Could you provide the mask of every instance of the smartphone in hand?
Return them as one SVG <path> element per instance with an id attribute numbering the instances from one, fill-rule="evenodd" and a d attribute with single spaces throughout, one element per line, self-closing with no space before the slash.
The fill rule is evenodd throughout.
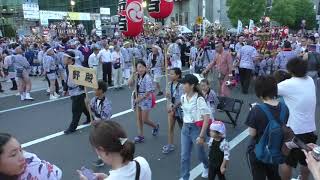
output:
<path id="1" fill-rule="evenodd" d="M 82 167 L 81 170 L 82 174 L 87 178 L 89 179 L 87 180 L 97 180 L 97 178 L 93 171 L 90 169 L 85 168 L 87 167 Z"/>

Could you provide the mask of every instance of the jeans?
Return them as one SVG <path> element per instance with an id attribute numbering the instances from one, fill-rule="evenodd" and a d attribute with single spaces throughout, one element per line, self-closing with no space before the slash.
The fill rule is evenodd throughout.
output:
<path id="1" fill-rule="evenodd" d="M 181 177 L 185 180 L 189 180 L 190 174 L 190 169 L 191 153 L 193 144 L 195 144 L 199 161 L 203 163 L 204 168 L 207 169 L 208 167 L 208 157 L 206 152 L 205 151 L 204 146 L 201 146 L 196 144 L 196 140 L 200 134 L 201 129 L 198 127 L 193 123 L 184 123 L 182 128 L 181 135 Z"/>

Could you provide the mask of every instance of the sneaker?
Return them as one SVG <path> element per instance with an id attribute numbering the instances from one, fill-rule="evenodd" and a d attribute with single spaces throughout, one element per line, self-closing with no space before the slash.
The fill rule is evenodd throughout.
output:
<path id="1" fill-rule="evenodd" d="M 59 98 L 53 95 L 50 95 L 50 98 L 48 99 L 53 100 L 57 99 Z"/>
<path id="2" fill-rule="evenodd" d="M 208 168 L 205 168 L 202 173 L 201 177 L 204 178 L 208 178 Z"/>
<path id="3" fill-rule="evenodd" d="M 13 91 L 17 90 L 17 87 L 14 87 L 10 88 L 11 91 Z"/>
<path id="4" fill-rule="evenodd" d="M 100 167 L 104 166 L 104 162 L 100 159 L 97 160 L 92 164 L 96 167 Z"/>
<path id="5" fill-rule="evenodd" d="M 162 150 L 163 155 L 164 154 L 167 154 L 175 150 L 175 146 L 172 144 L 168 144 L 164 146 Z"/>
<path id="6" fill-rule="evenodd" d="M 158 92 L 157 96 L 162 96 L 163 94 L 163 92 L 161 91 L 159 92 Z"/>
<path id="7" fill-rule="evenodd" d="M 3 93 L 5 91 L 1 89 L 0 88 L 0 93 Z"/>
<path id="8" fill-rule="evenodd" d="M 134 140 L 136 144 L 143 143 L 144 143 L 145 138 L 143 137 L 145 136 L 138 136 L 134 138 Z"/>
<path id="9" fill-rule="evenodd" d="M 21 101 L 24 101 L 25 100 L 25 96 L 26 95 L 22 94 L 19 96 L 21 97 Z"/>
<path id="10" fill-rule="evenodd" d="M 33 100 L 35 99 L 30 96 L 30 93 L 26 93 L 25 96 L 25 100 Z"/>
<path id="11" fill-rule="evenodd" d="M 50 93 L 50 88 L 49 88 L 45 91 L 48 93 Z"/>
<path id="12" fill-rule="evenodd" d="M 70 129 L 64 131 L 65 136 L 66 135 L 71 134 L 77 131 L 75 130 L 68 130 Z"/>
<path id="13" fill-rule="evenodd" d="M 158 124 L 155 126 L 157 127 L 152 130 L 152 134 L 153 136 L 157 136 L 159 132 L 159 124 Z"/>
<path id="14" fill-rule="evenodd" d="M 55 97 L 59 98 L 61 96 L 55 92 L 54 95 Z"/>

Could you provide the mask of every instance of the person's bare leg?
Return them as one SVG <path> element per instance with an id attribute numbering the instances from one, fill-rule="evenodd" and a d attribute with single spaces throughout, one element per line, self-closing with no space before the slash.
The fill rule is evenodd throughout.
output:
<path id="1" fill-rule="evenodd" d="M 173 144 L 174 140 L 174 132 L 175 122 L 174 113 L 172 112 L 168 114 L 168 144 Z"/>
<path id="2" fill-rule="evenodd" d="M 141 111 L 142 117 L 142 121 L 143 119 L 144 124 L 146 124 L 152 127 L 152 128 L 156 128 L 157 127 L 155 123 L 154 122 L 150 120 L 149 113 L 149 111 Z"/>
<path id="3" fill-rule="evenodd" d="M 136 111 L 137 113 L 136 112 L 137 116 L 137 124 L 138 132 L 139 136 L 143 136 L 144 134 L 143 130 L 143 126 L 142 113 L 141 108 L 137 107 Z"/>

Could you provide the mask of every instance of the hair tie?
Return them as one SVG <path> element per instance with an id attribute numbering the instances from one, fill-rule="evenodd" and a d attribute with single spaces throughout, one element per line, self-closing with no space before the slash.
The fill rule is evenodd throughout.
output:
<path id="1" fill-rule="evenodd" d="M 119 140 L 122 146 L 126 143 L 128 139 L 126 138 L 119 138 Z"/>

